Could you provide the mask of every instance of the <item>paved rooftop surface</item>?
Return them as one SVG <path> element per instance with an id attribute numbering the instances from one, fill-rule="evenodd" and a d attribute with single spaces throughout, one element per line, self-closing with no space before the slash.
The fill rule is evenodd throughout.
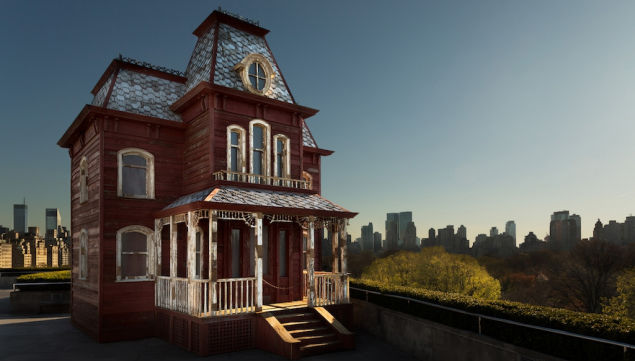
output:
<path id="1" fill-rule="evenodd" d="M 99 344 L 71 325 L 69 314 L 24 316 L 9 314 L 9 290 L 0 289 L 0 360 L 45 360 L 49 361 L 60 360 L 68 361 L 81 360 L 151 360 L 155 361 L 168 360 L 230 360 L 234 361 L 251 360 L 287 360 L 277 355 L 258 350 L 252 350 L 216 355 L 203 358 L 156 338 L 134 341 Z M 357 350 L 330 353 L 301 359 L 307 361 L 328 360 L 341 361 L 374 360 L 410 361 L 415 359 L 390 345 L 366 333 L 358 333 L 356 337 Z"/>

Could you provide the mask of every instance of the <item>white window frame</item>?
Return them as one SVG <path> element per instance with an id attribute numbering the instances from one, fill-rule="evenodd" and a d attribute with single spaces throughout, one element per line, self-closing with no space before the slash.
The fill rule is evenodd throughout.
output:
<path id="1" fill-rule="evenodd" d="M 274 153 L 273 159 L 274 167 L 274 177 L 278 177 L 278 152 L 277 143 L 280 139 L 283 143 L 284 153 L 283 161 L 284 165 L 282 174 L 281 178 L 290 178 L 290 142 L 288 137 L 281 134 L 277 134 L 273 137 L 273 141 L 272 145 Z"/>
<path id="2" fill-rule="evenodd" d="M 154 231 L 147 227 L 138 225 L 131 225 L 119 229 L 116 234 L 116 278 L 117 282 L 126 282 L 147 281 L 153 279 L 155 262 L 154 261 Z M 123 277 L 121 274 L 122 264 L 122 235 L 128 232 L 138 232 L 146 235 L 147 244 L 146 245 L 146 274 L 142 276 Z"/>
<path id="3" fill-rule="evenodd" d="M 200 240 L 198 256 L 196 253 L 196 243 L 194 246 L 194 250 L 195 256 L 194 254 L 195 262 L 197 257 L 199 258 L 199 264 L 198 275 L 195 274 L 193 278 L 196 279 L 203 279 L 204 259 L 203 254 L 204 256 L 204 251 L 203 253 L 205 240 L 205 235 L 201 227 L 197 225 L 195 233 L 195 244 L 196 242 L 196 234 L 200 234 L 200 236 L 199 240 Z"/>
<path id="4" fill-rule="evenodd" d="M 127 198 L 148 199 L 155 199 L 155 193 L 154 157 L 152 154 L 142 149 L 136 148 L 126 148 L 118 151 L 117 155 L 118 163 L 117 193 L 119 197 Z M 146 159 L 146 195 L 123 195 L 123 155 L 135 155 L 140 156 Z"/>
<path id="5" fill-rule="evenodd" d="M 313 176 L 309 173 L 306 171 L 304 171 L 303 170 L 302 175 L 303 180 L 308 181 L 307 189 L 312 190 L 313 180 Z"/>
<path id="6" fill-rule="evenodd" d="M 250 134 L 249 132 L 250 154 L 250 174 L 254 174 L 253 146 L 253 130 L 254 126 L 260 126 L 264 128 L 264 148 L 263 153 L 264 157 L 264 161 L 262 166 L 264 167 L 264 172 L 263 176 L 267 177 L 270 176 L 270 143 L 270 125 L 266 122 L 259 119 L 255 119 L 249 122 L 249 126 Z"/>
<path id="7" fill-rule="evenodd" d="M 231 125 L 227 127 L 227 171 L 230 172 L 231 170 L 231 150 L 232 146 L 231 141 L 231 132 L 239 132 L 239 164 L 238 168 L 241 173 L 246 173 L 246 157 L 245 136 L 246 134 L 245 129 L 237 125 Z"/>
<path id="8" fill-rule="evenodd" d="M 79 200 L 80 204 L 85 203 L 88 199 L 88 191 L 87 187 L 88 173 L 88 165 L 86 156 L 83 156 L 80 161 L 79 170 Z"/>
<path id="9" fill-rule="evenodd" d="M 81 229 L 79 237 L 79 263 L 78 267 L 79 269 L 79 273 L 78 278 L 81 280 L 86 280 L 88 277 L 88 233 L 86 229 Z"/>

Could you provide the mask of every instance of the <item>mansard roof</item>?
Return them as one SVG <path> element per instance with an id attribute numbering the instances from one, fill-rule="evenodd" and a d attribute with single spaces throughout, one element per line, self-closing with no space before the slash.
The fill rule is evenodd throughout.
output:
<path id="1" fill-rule="evenodd" d="M 113 61 L 92 91 L 94 95 L 92 105 L 105 108 L 181 122 L 181 117 L 170 108 L 177 100 L 203 82 L 240 91 L 247 92 L 239 74 L 233 67 L 250 54 L 260 54 L 268 61 L 274 71 L 270 87 L 262 96 L 282 102 L 297 105 L 290 91 L 264 36 L 270 31 L 246 19 L 218 10 L 213 12 L 194 32 L 198 38 L 185 72 L 164 68 L 121 56 Z M 305 122 L 303 126 L 303 143 L 305 147 L 318 148 L 315 140 Z"/>

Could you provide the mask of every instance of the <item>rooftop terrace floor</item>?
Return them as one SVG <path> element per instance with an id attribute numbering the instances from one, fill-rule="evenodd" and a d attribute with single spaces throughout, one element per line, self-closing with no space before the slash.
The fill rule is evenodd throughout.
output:
<path id="1" fill-rule="evenodd" d="M 227 360 L 237 361 L 246 360 L 287 360 L 281 356 L 258 350 L 252 350 L 216 355 L 203 358 L 156 338 L 134 341 L 99 344 L 79 330 L 72 326 L 68 314 L 50 315 L 21 316 L 9 314 L 9 290 L 0 289 L 0 360 L 45 360 L 49 361 L 60 360 L 68 361 L 81 360 L 150 360 L 154 361 L 169 360 L 199 360 L 206 359 L 222 361 Z M 342 361 L 370 360 L 415 361 L 415 358 L 402 352 L 374 336 L 364 333 L 356 333 L 356 350 L 335 352 L 301 359 L 309 361 L 325 360 Z"/>

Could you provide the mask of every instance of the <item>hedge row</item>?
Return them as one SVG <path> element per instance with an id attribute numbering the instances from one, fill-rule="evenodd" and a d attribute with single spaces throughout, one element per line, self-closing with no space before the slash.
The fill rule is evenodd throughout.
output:
<path id="1" fill-rule="evenodd" d="M 62 271 L 44 272 L 27 274 L 17 277 L 16 282 L 21 283 L 26 283 L 49 282 L 70 282 L 71 278 L 71 270 L 60 270 Z"/>
<path id="2" fill-rule="evenodd" d="M 0 268 L 0 272 L 13 272 L 32 271 L 37 271 L 41 272 L 50 271 L 66 270 L 70 270 L 70 266 L 63 266 L 61 267 L 26 267 L 4 268 Z"/>
<path id="3" fill-rule="evenodd" d="M 411 314 L 453 327 L 475 332 L 479 332 L 479 321 L 477 317 L 405 300 L 385 295 L 398 295 L 477 314 L 490 316 L 516 322 L 566 331 L 635 345 L 635 320 L 598 314 L 592 314 L 507 301 L 489 301 L 462 295 L 400 286 L 388 286 L 372 281 L 355 279 L 350 282 L 351 287 L 380 292 L 384 295 L 380 295 L 351 290 L 351 297 L 362 299 L 368 297 L 368 301 L 384 307 Z M 624 352 L 623 348 L 577 338 L 481 318 L 480 329 L 483 334 L 518 346 L 569 359 L 590 360 L 635 360 L 635 349 Z"/>

